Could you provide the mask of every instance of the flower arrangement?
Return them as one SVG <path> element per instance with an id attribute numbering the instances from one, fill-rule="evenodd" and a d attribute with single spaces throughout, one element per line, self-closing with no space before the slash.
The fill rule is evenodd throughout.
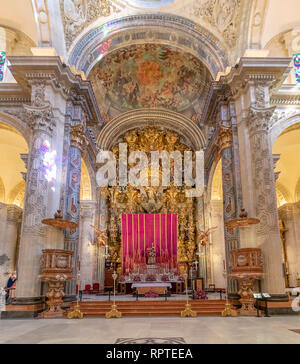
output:
<path id="1" fill-rule="evenodd" d="M 201 299 L 203 300 L 208 299 L 207 296 L 206 292 L 198 290 L 195 292 L 194 298 L 197 299 Z"/>
<path id="2" fill-rule="evenodd" d="M 156 277 L 152 274 L 149 274 L 148 276 L 147 274 L 146 281 L 151 282 L 156 281 Z"/>
<path id="3" fill-rule="evenodd" d="M 141 281 L 141 277 L 138 275 L 137 275 L 133 277 L 133 281 L 136 282 L 140 282 Z"/>
<path id="4" fill-rule="evenodd" d="M 178 281 L 182 282 L 186 281 L 185 280 L 183 276 L 179 276 L 178 279 Z"/>
<path id="5" fill-rule="evenodd" d="M 161 277 L 161 280 L 164 282 L 168 282 L 169 280 L 169 276 L 165 274 Z"/>
<path id="6" fill-rule="evenodd" d="M 150 290 L 149 292 L 145 293 L 144 297 L 145 296 L 147 298 L 158 298 L 159 296 L 159 294 Z"/>
<path id="7" fill-rule="evenodd" d="M 122 283 L 126 281 L 125 276 L 123 276 L 123 275 L 119 277 L 119 282 Z"/>

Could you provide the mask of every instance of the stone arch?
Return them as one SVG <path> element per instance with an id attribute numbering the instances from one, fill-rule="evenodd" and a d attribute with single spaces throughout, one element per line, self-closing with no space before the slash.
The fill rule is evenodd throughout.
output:
<path id="1" fill-rule="evenodd" d="M 219 159 L 214 169 L 214 173 L 211 175 L 213 176 L 211 182 L 210 188 L 210 192 L 209 196 L 211 200 L 214 200 L 223 201 L 223 194 L 222 175 L 222 163 L 221 159 Z"/>
<path id="2" fill-rule="evenodd" d="M 4 204 L 5 200 L 5 187 L 1 177 L 0 178 L 0 202 L 3 202 Z"/>
<path id="3" fill-rule="evenodd" d="M 82 71 L 87 75 L 100 60 L 108 54 L 115 50 L 132 44 L 153 43 L 168 45 L 178 48 L 193 55 L 202 61 L 210 71 L 215 79 L 219 71 L 223 72 L 229 64 L 227 55 L 220 41 L 211 33 L 203 27 L 188 19 L 179 16 L 167 14 L 140 14 L 116 19 L 97 27 L 91 28 L 73 43 L 68 55 L 68 63 L 75 66 L 78 71 Z"/>
<path id="4" fill-rule="evenodd" d="M 292 115 L 288 116 L 284 113 L 282 115 L 278 114 L 278 118 L 276 121 L 273 125 L 270 131 L 271 141 L 271 145 L 273 146 L 276 140 L 285 130 L 293 125 L 300 123 L 300 111 L 298 110 L 293 110 L 295 111 L 291 111 Z"/>
<path id="5" fill-rule="evenodd" d="M 92 192 L 91 181 L 88 169 L 84 158 L 82 158 L 81 161 L 81 183 L 80 196 L 80 200 L 92 200 Z"/>
<path id="6" fill-rule="evenodd" d="M 288 190 L 283 184 L 277 181 L 276 184 L 277 201 L 278 207 L 284 205 L 282 204 L 293 202 L 293 199 Z"/>
<path id="7" fill-rule="evenodd" d="M 299 177 L 297 184 L 296 183 L 295 194 L 295 202 L 296 202 L 300 201 L 300 179 Z"/>
<path id="8" fill-rule="evenodd" d="M 97 191 L 96 180 L 94 166 L 93 168 L 94 162 L 91 161 L 91 159 L 90 154 L 86 151 L 85 151 L 82 158 L 82 166 L 83 166 L 85 170 L 86 180 L 86 187 L 89 190 L 88 195 L 90 196 L 90 200 L 94 200 L 96 199 Z"/>
<path id="9" fill-rule="evenodd" d="M 10 115 L 7 111 L 0 110 L 0 122 L 7 124 L 11 126 L 17 130 L 24 138 L 27 144 L 28 147 L 30 143 L 30 137 L 31 133 L 30 129 L 19 117 Z"/>
<path id="10" fill-rule="evenodd" d="M 219 155 L 217 155 L 212 164 L 209 170 L 207 178 L 207 195 L 208 201 L 213 200 L 213 198 L 214 194 L 220 192 L 219 184 L 216 179 L 217 175 L 218 169 L 221 165 L 221 174 L 222 172 L 222 164 L 221 159 Z M 222 192 L 222 197 L 223 195 L 223 190 Z"/>
<path id="11" fill-rule="evenodd" d="M 25 190 L 25 181 L 22 181 L 16 185 L 10 192 L 8 200 L 8 203 L 11 204 L 17 205 L 18 207 L 23 208 L 24 204 Z"/>
<path id="12" fill-rule="evenodd" d="M 105 150 L 109 150 L 118 143 L 119 138 L 126 132 L 134 129 L 138 127 L 140 128 L 148 126 L 156 126 L 164 128 L 168 130 L 173 131 L 180 135 L 183 143 L 195 151 L 199 151 L 203 148 L 205 141 L 204 136 L 201 130 L 194 122 L 182 115 L 172 111 L 167 111 L 151 109 L 141 109 L 137 110 L 131 111 L 122 114 L 114 119 L 103 128 L 98 136 L 97 143 L 100 148 Z"/>

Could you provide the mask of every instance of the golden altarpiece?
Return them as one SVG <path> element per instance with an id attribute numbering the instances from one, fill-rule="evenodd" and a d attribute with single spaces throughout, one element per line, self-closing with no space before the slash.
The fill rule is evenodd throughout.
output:
<path id="1" fill-rule="evenodd" d="M 183 273 L 187 268 L 186 264 L 198 260 L 197 255 L 200 230 L 197 227 L 197 202 L 195 198 L 186 197 L 186 187 L 176 187 L 172 181 L 169 187 L 160 186 L 156 187 L 151 187 L 151 169 L 149 166 L 148 175 L 148 187 L 135 187 L 129 184 L 125 188 L 120 188 L 117 181 L 117 186 L 105 187 L 101 188 L 101 198 L 105 200 L 108 206 L 107 227 L 107 237 L 109 242 L 110 260 L 116 263 L 121 263 L 122 246 L 121 229 L 121 215 L 127 213 L 135 214 L 146 213 L 174 213 L 178 214 L 178 263 L 182 263 L 181 270 Z M 116 145 L 112 148 L 118 167 L 119 163 L 119 143 L 127 143 L 128 155 L 133 151 L 141 151 L 147 154 L 150 161 L 150 151 L 166 151 L 170 153 L 178 150 L 183 155 L 185 151 L 193 151 L 189 147 L 182 142 L 178 134 L 154 126 L 150 126 L 128 132 L 121 137 Z M 174 159 L 171 159 L 170 164 L 171 168 L 170 175 L 170 179 L 174 182 Z M 162 167 L 160 166 L 159 174 L 162 179 Z"/>

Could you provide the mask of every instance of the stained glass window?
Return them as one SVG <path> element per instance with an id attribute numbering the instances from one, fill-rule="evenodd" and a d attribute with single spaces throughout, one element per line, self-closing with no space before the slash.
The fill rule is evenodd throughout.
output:
<path id="1" fill-rule="evenodd" d="M 293 56 L 294 60 L 294 65 L 296 77 L 296 82 L 300 84 L 300 54 L 296 54 Z"/>
<path id="2" fill-rule="evenodd" d="M 0 53 L 0 82 L 3 82 L 4 80 L 5 73 L 6 67 L 6 53 L 2 51 Z"/>

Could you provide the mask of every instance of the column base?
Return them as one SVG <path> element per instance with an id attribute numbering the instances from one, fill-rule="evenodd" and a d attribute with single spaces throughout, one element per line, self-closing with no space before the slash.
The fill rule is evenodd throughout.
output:
<path id="1" fill-rule="evenodd" d="M 39 314 L 45 310 L 45 297 L 41 296 L 37 297 L 15 298 L 10 305 L 6 306 L 6 311 L 1 312 L 1 319 L 33 319 L 37 318 Z"/>

